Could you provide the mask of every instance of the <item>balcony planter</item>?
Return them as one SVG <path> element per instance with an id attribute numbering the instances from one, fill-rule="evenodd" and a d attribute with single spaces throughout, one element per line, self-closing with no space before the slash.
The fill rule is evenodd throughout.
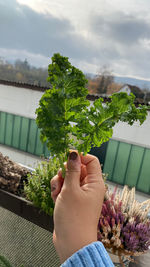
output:
<path id="1" fill-rule="evenodd" d="M 47 215 L 38 208 L 32 205 L 32 203 L 21 197 L 17 196 L 13 194 L 0 189 L 0 249 L 0 256 L 4 256 L 7 260 L 8 259 L 12 266 L 21 267 L 21 266 L 26 267 L 35 267 L 33 266 L 39 267 L 43 266 L 56 267 L 60 266 L 60 262 L 54 247 L 52 239 L 53 225 L 53 218 Z"/>
<path id="2" fill-rule="evenodd" d="M 53 217 L 46 214 L 38 208 L 34 206 L 33 205 L 31 202 L 21 197 L 20 197 L 8 192 L 1 189 L 0 190 L 0 206 L 1 206 L 6 209 L 27 220 L 51 232 L 53 232 Z"/>
<path id="3" fill-rule="evenodd" d="M 60 266 L 59 260 L 53 245 L 52 237 L 53 227 L 53 218 L 47 215 L 29 201 L 24 198 L 23 188 L 23 184 L 26 179 L 26 174 L 34 170 L 32 170 L 26 166 L 20 166 L 16 163 L 11 161 L 8 157 L 4 157 L 0 152 L 0 222 L 0 255 L 8 260 L 11 264 L 11 266 L 22 267 L 20 266 L 27 267 L 35 267 L 33 266 L 39 267 L 43 266 L 56 267 Z M 22 171 L 25 169 L 25 172 Z"/>

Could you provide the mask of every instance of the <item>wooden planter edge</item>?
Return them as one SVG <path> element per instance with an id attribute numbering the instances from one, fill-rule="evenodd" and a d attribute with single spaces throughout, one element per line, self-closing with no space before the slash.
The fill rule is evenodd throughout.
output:
<path id="1" fill-rule="evenodd" d="M 15 195 L 9 192 L 0 189 L 0 206 L 1 206 L 6 209 L 23 218 L 37 225 L 42 228 L 51 232 L 53 232 L 54 225 L 53 224 L 53 217 L 48 215 L 42 211 L 40 211 L 40 209 L 34 206 L 33 205 L 32 203 L 21 197 Z"/>

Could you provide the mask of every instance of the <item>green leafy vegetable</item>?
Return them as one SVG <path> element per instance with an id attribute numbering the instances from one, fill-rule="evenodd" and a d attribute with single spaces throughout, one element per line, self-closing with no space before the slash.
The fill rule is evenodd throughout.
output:
<path id="1" fill-rule="evenodd" d="M 48 80 L 52 87 L 44 93 L 39 103 L 39 107 L 36 111 L 37 117 L 36 121 L 41 131 L 41 138 L 43 142 L 46 142 L 52 156 L 56 156 L 58 157 L 63 167 L 63 162 L 66 161 L 68 153 L 71 148 L 76 148 L 79 152 L 83 151 L 85 154 L 90 151 L 92 146 L 98 146 L 107 141 L 112 137 L 114 125 L 119 121 L 126 122 L 131 125 L 136 121 L 140 121 L 141 125 L 146 118 L 147 112 L 146 106 L 135 107 L 134 102 L 135 97 L 133 94 L 129 95 L 123 92 L 113 94 L 108 102 L 104 103 L 102 98 L 100 98 L 94 102 L 92 106 L 86 98 L 88 93 L 86 86 L 87 81 L 83 73 L 78 69 L 71 65 L 67 57 L 64 57 L 59 54 L 55 54 L 52 58 L 52 62 L 49 66 L 48 71 L 49 75 Z"/>

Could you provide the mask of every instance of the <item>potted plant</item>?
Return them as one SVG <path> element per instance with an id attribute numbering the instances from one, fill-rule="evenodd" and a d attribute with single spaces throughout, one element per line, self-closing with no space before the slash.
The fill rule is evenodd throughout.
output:
<path id="1" fill-rule="evenodd" d="M 50 189 L 49 180 L 53 177 L 55 173 L 58 169 L 58 161 L 45 160 L 40 165 L 40 162 L 34 171 L 27 167 L 22 166 L 14 162 L 7 157 L 2 155 L 0 152 L 0 206 L 20 216 L 49 231 L 53 232 L 53 224 L 52 213 L 54 204 L 50 196 Z M 30 181 L 30 177 L 32 178 Z"/>
<path id="2" fill-rule="evenodd" d="M 101 216 L 100 217 L 98 227 L 98 240 L 100 240 L 108 250 L 110 253 L 115 255 L 119 257 L 119 261 L 123 267 L 124 265 L 123 260 L 126 259 L 133 262 L 133 256 L 136 257 L 148 252 L 150 244 L 150 221 L 148 218 L 148 213 L 150 209 L 150 199 L 140 203 L 135 199 L 135 188 L 130 189 L 125 185 L 122 192 L 123 193 L 117 192 L 117 186 L 113 192 L 107 190 L 102 208 Z"/>

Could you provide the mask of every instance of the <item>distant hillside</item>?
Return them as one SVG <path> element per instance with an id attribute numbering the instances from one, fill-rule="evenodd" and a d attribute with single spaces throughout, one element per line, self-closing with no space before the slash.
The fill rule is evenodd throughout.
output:
<path id="1" fill-rule="evenodd" d="M 145 88 L 149 90 L 150 90 L 150 81 L 146 80 L 137 79 L 133 78 L 125 77 L 120 77 L 116 76 L 115 78 L 115 82 L 124 84 L 128 83 L 127 84 L 135 85 L 141 88 L 141 89 L 145 89 Z"/>
<path id="2" fill-rule="evenodd" d="M 47 82 L 47 78 L 48 74 L 47 70 L 42 68 L 38 68 L 28 65 L 30 64 L 26 61 L 28 60 L 20 61 L 22 60 L 16 60 L 14 64 L 12 64 L 8 62 L 2 61 L 0 58 L 0 79 L 5 80 L 18 82 L 27 83 L 40 86 L 44 86 L 49 87 L 49 83 Z"/>

